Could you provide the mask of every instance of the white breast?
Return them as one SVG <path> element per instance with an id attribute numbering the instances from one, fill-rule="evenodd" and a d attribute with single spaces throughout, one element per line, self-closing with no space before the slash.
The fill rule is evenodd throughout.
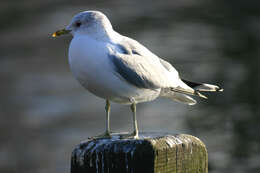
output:
<path id="1" fill-rule="evenodd" d="M 130 99 L 134 98 L 138 102 L 149 101 L 154 99 L 160 94 L 160 89 L 156 90 L 143 89 L 137 88 L 134 86 L 121 79 L 119 75 L 117 75 L 113 68 L 113 66 L 109 60 L 107 54 L 108 54 L 110 45 L 107 43 L 95 40 L 90 38 L 86 36 L 81 36 L 79 37 L 74 37 L 71 42 L 69 50 L 69 62 L 71 70 L 73 74 L 76 78 L 84 87 L 97 96 L 117 102 L 128 104 L 130 103 Z"/>

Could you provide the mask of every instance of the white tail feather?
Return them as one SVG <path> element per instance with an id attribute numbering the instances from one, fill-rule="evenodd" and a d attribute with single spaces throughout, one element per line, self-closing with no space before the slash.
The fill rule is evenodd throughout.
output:
<path id="1" fill-rule="evenodd" d="M 189 105 L 195 105 L 197 103 L 196 100 L 195 100 L 189 96 L 188 96 L 184 94 L 179 93 L 171 91 L 168 89 L 163 89 L 161 92 L 160 96 L 163 97 L 168 98 L 172 100 L 177 102 L 182 103 Z"/>

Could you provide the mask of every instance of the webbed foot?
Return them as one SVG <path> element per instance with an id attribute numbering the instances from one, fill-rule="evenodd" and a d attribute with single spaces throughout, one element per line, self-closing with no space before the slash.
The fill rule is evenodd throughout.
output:
<path id="1" fill-rule="evenodd" d="M 109 133 L 111 132 L 105 132 L 101 134 L 96 136 L 91 137 L 87 138 L 91 140 L 96 139 L 103 139 L 110 138 L 113 136 Z"/>
<path id="2" fill-rule="evenodd" d="M 139 139 L 138 133 L 134 132 L 133 133 L 119 134 L 121 140 L 122 139 L 129 139 L 127 138 Z"/>

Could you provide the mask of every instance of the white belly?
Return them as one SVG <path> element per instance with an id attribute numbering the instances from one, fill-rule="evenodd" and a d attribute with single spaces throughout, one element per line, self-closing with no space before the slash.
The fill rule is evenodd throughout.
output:
<path id="1" fill-rule="evenodd" d="M 111 63 L 108 58 L 107 53 L 108 52 L 107 45 L 101 42 L 97 42 L 96 40 L 92 40 L 92 42 L 88 40 L 88 44 L 79 44 L 84 41 L 78 39 L 87 39 L 83 37 L 79 38 L 74 38 L 71 42 L 69 52 L 69 62 L 71 70 L 73 74 L 80 83 L 88 90 L 92 93 L 99 97 L 123 104 L 130 104 L 132 99 L 134 99 L 136 103 L 141 102 L 150 101 L 156 98 L 160 93 L 160 89 L 154 90 L 138 88 L 128 83 L 124 80 L 115 72 Z M 86 41 L 83 42 L 86 43 Z"/>

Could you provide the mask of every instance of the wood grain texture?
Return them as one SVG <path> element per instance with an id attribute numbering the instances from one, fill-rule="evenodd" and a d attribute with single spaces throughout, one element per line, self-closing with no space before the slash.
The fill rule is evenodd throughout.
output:
<path id="1" fill-rule="evenodd" d="M 141 134 L 139 139 L 120 139 L 116 136 L 111 139 L 106 139 L 90 140 L 83 142 L 76 146 L 76 147 L 72 153 L 71 164 L 71 173 L 113 173 L 117 172 L 124 173 L 208 173 L 208 157 L 205 145 L 197 138 L 191 135 L 179 134 L 175 135 L 155 134 L 148 134 Z"/>

